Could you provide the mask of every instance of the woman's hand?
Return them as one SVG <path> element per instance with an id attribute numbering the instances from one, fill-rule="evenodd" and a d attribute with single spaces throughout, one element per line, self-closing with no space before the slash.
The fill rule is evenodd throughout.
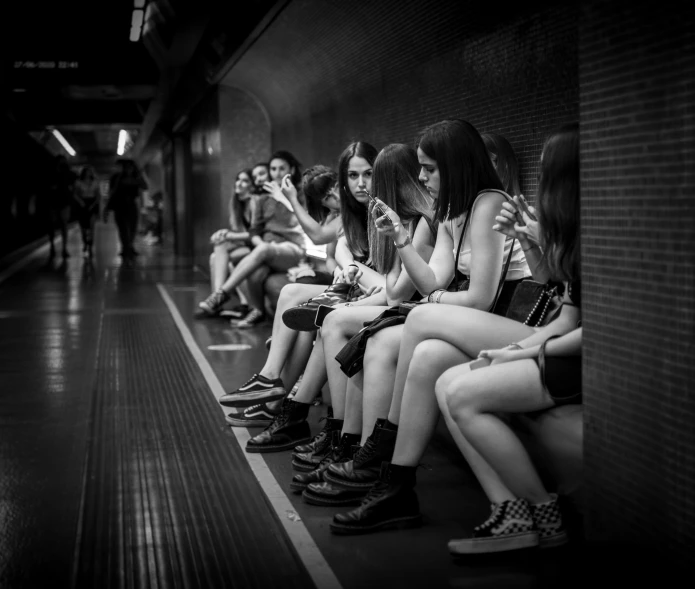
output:
<path id="1" fill-rule="evenodd" d="M 333 273 L 333 284 L 340 283 L 344 283 L 345 281 L 343 274 L 343 270 L 340 266 L 336 266 L 336 267 Z"/>
<path id="2" fill-rule="evenodd" d="M 283 199 L 284 201 L 284 196 L 281 187 L 274 181 L 270 182 L 264 182 L 263 186 L 264 190 L 272 196 L 275 200 L 279 200 Z"/>
<path id="3" fill-rule="evenodd" d="M 283 178 L 281 182 L 280 188 L 282 193 L 286 197 L 291 201 L 296 200 L 297 198 L 297 190 L 293 184 L 291 180 L 291 174 L 286 174 Z"/>
<path id="4" fill-rule="evenodd" d="M 500 212 L 495 218 L 496 223 L 493 225 L 493 229 L 512 239 L 518 239 L 523 245 L 538 245 L 538 223 L 535 221 L 525 212 L 520 204 L 520 200 L 525 200 L 523 195 L 513 196 L 513 202 L 505 201 Z M 532 214 L 535 216 L 535 209 L 527 205 Z"/>
<path id="5" fill-rule="evenodd" d="M 478 358 L 485 358 L 491 361 L 491 365 L 495 365 L 520 359 L 517 348 L 507 347 L 506 348 L 489 350 L 483 350 L 479 353 Z"/>
<path id="6" fill-rule="evenodd" d="M 224 242 L 227 238 L 228 230 L 224 229 L 220 229 L 213 234 L 210 239 L 211 244 L 215 245 L 219 245 Z"/>
<path id="7" fill-rule="evenodd" d="M 343 269 L 343 278 L 342 282 L 353 284 L 359 280 L 363 274 L 362 270 L 355 264 L 350 264 Z"/>
<path id="8" fill-rule="evenodd" d="M 363 294 L 359 296 L 354 300 L 361 300 L 371 296 L 377 294 L 383 290 L 383 286 L 378 286 L 376 285 L 371 287 L 366 290 L 364 290 L 360 287 L 363 293 Z"/>
<path id="9" fill-rule="evenodd" d="M 378 232 L 395 240 L 403 229 L 400 218 L 397 213 L 379 199 L 374 199 L 379 206 L 373 205 L 371 209 L 371 213 L 375 223 Z"/>

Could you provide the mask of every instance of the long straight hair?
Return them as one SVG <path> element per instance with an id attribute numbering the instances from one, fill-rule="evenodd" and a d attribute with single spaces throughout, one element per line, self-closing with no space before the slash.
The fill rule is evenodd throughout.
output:
<path id="1" fill-rule="evenodd" d="M 235 191 L 231 197 L 229 205 L 230 221 L 230 226 L 233 231 L 240 232 L 247 231 L 250 225 L 244 216 L 244 207 L 251 205 L 250 199 L 252 198 L 253 190 L 253 179 L 251 169 L 242 169 L 237 174 L 235 178 L 235 184 L 241 174 L 246 174 L 249 180 L 251 185 L 249 189 L 249 200 L 244 203 L 240 201 Z"/>
<path id="2" fill-rule="evenodd" d="M 459 217 L 470 210 L 478 192 L 487 189 L 495 189 L 504 190 L 480 135 L 473 125 L 461 119 L 448 119 L 429 126 L 420 134 L 416 144 L 427 156 L 436 161 L 440 177 L 440 185 L 436 208 L 435 219 L 440 222 Z"/>
<path id="3" fill-rule="evenodd" d="M 544 254 L 543 259 L 553 279 L 570 281 L 578 279 L 580 274 L 580 208 L 579 167 L 579 129 L 577 123 L 562 126 L 550 135 L 544 146 L 541 157 L 539 186 L 537 200 L 542 245 Z"/>
<path id="4" fill-rule="evenodd" d="M 512 147 L 506 138 L 496 133 L 482 133 L 481 137 L 487 150 L 494 167 L 503 186 L 504 191 L 513 196 L 521 194 L 521 187 L 520 183 L 518 162 Z"/>
<path id="5" fill-rule="evenodd" d="M 368 211 L 366 205 L 358 202 L 348 188 L 348 173 L 350 160 L 354 157 L 362 158 L 372 167 L 377 155 L 377 149 L 367 142 L 357 141 L 348 145 L 339 157 L 338 170 L 338 181 L 340 197 L 342 227 L 349 249 L 353 254 L 366 257 L 369 252 L 369 244 L 367 232 L 368 220 Z"/>
<path id="6" fill-rule="evenodd" d="M 404 227 L 412 234 L 414 230 L 414 225 L 423 216 L 431 219 L 433 215 L 433 202 L 418 180 L 420 167 L 415 149 L 405 144 L 390 144 L 382 149 L 375 160 L 372 187 L 374 196 L 381 200 L 398 214 Z M 379 234 L 371 221 L 368 234 L 371 259 L 377 272 L 384 274 L 390 271 L 397 252 L 391 238 Z M 370 203 L 370 214 L 374 205 Z"/>

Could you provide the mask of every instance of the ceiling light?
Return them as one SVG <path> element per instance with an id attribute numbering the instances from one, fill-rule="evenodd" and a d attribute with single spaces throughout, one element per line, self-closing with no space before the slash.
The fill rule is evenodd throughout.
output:
<path id="1" fill-rule="evenodd" d="M 129 139 L 129 135 L 127 131 L 122 128 L 119 132 L 118 140 L 117 153 L 118 156 L 122 156 L 125 152 L 126 148 L 126 144 Z"/>
<path id="2" fill-rule="evenodd" d="M 14 87 L 13 92 L 17 93 L 21 93 L 26 92 L 26 89 L 24 88 L 15 88 Z"/>
<path id="3" fill-rule="evenodd" d="M 70 156 L 75 156 L 76 152 L 60 132 L 56 129 L 51 129 L 51 132 L 54 136 L 61 144 Z"/>

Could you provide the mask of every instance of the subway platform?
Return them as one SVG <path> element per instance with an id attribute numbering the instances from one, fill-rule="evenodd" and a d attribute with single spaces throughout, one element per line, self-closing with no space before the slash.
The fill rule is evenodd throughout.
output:
<path id="1" fill-rule="evenodd" d="M 288 452 L 262 455 L 244 453 L 245 441 L 257 431 L 229 427 L 215 397 L 242 384 L 263 364 L 270 323 L 250 330 L 234 330 L 226 320 L 193 320 L 196 303 L 207 293 L 207 277 L 163 246 L 137 245 L 141 255 L 131 267 L 119 260 L 115 226 L 99 224 L 94 262 L 81 258 L 78 231 L 70 231 L 68 261 L 47 261 L 47 246 L 11 268 L 0 268 L 0 588 L 235 588 L 490 587 L 577 587 L 608 580 L 606 564 L 612 564 L 617 579 L 641 578 L 639 561 L 617 567 L 616 555 L 603 551 L 589 557 L 578 541 L 560 550 L 456 561 L 447 553 L 447 540 L 464 535 L 487 516 L 488 506 L 477 484 L 455 449 L 439 438 L 434 439 L 418 472 L 418 494 L 426 523 L 421 529 L 343 538 L 331 535 L 328 525 L 336 509 L 307 506 L 289 488 L 292 472 Z M 317 432 L 326 406 L 312 407 L 311 426 Z M 234 343 L 232 351 L 214 348 Z"/>

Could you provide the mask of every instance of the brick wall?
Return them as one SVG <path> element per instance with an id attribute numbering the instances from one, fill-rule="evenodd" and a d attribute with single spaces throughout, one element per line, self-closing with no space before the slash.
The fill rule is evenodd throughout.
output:
<path id="1" fill-rule="evenodd" d="M 293 150 L 304 164 L 333 163 L 347 142 L 359 137 L 381 147 L 390 142 L 411 142 L 422 127 L 450 115 L 466 118 L 482 131 L 495 131 L 507 136 L 521 161 L 524 189 L 530 197 L 535 192 L 539 151 L 546 133 L 560 123 L 578 119 L 577 40 L 577 8 L 571 4 L 557 7 L 543 1 L 512 8 L 455 0 L 425 0 L 417 2 L 357 0 L 353 2 L 294 0 L 226 77 L 224 83 L 247 89 L 265 105 L 271 118 L 273 148 Z"/>
<path id="2" fill-rule="evenodd" d="M 582 6 L 579 49 L 581 133 L 583 310 L 584 314 L 585 474 L 587 537 L 592 540 L 635 541 L 650 544 L 677 562 L 691 561 L 695 540 L 695 396 L 695 229 L 695 131 L 695 22 L 692 8 L 675 12 L 658 3 L 599 2 Z"/>

